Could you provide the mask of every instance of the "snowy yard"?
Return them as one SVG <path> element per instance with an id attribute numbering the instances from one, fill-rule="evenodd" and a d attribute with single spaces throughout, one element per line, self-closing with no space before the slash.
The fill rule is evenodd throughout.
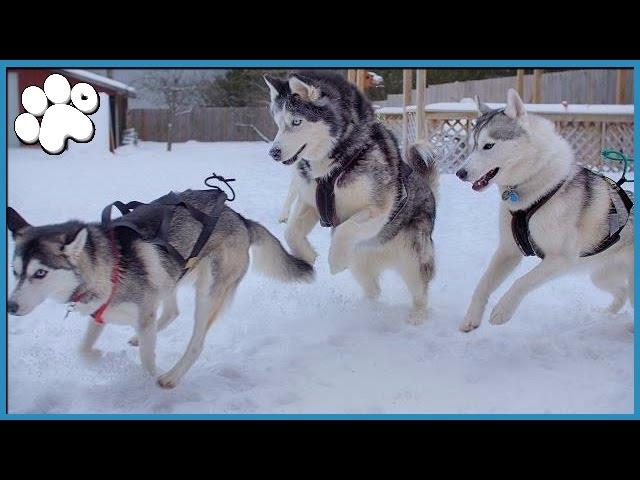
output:
<path id="1" fill-rule="evenodd" d="M 283 285 L 250 271 L 239 287 L 234 303 L 210 330 L 203 354 L 175 391 L 164 391 L 142 373 L 137 350 L 127 344 L 132 328 L 110 325 L 96 345 L 103 351 L 102 359 L 87 365 L 75 353 L 88 320 L 75 313 L 64 321 L 65 306 L 46 302 L 27 317 L 9 317 L 9 411 L 13 413 L 633 413 L 633 357 L 632 310 L 628 304 L 617 316 L 600 313 L 610 298 L 592 286 L 586 275 L 558 279 L 527 297 L 509 324 L 493 327 L 486 320 L 479 329 L 466 335 L 458 331 L 473 289 L 489 260 L 497 240 L 497 191 L 477 193 L 450 174 L 441 178 L 435 236 L 437 274 L 430 290 L 429 320 L 417 327 L 406 323 L 410 297 L 394 272 L 383 276 L 383 297 L 375 302 L 362 299 L 360 289 L 347 271 L 331 277 L 327 263 L 330 230 L 317 227 L 309 238 L 319 252 L 316 283 L 309 285 Z M 231 206 L 244 215 L 264 224 L 282 241 L 285 226 L 276 222 L 290 179 L 289 170 L 269 159 L 266 143 L 188 143 L 175 145 L 173 153 L 164 152 L 164 144 L 148 143 L 120 149 L 116 155 L 89 155 L 74 147 L 56 158 L 34 147 L 9 150 L 9 203 L 34 224 L 54 223 L 73 218 L 96 222 L 103 207 L 116 199 L 149 201 L 170 191 L 203 187 L 202 180 L 213 171 L 236 179 L 237 199 Z M 187 287 L 179 292 L 180 317 L 158 337 L 157 358 L 161 373 L 171 367 L 185 349 L 192 329 L 193 292 Z M 527 258 L 516 272 L 519 276 L 537 262 Z M 505 289 L 505 284 L 488 304 L 489 311 Z"/>

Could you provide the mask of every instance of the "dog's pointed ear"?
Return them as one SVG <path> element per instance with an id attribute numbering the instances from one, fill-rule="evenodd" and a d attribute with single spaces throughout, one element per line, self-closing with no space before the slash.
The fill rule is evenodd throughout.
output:
<path id="1" fill-rule="evenodd" d="M 30 225 L 17 211 L 10 207 L 7 207 L 7 228 L 11 231 L 14 238 L 19 235 L 22 230 Z"/>
<path id="2" fill-rule="evenodd" d="M 86 243 L 88 235 L 88 231 L 86 227 L 82 227 L 77 233 L 71 240 L 71 241 L 65 244 L 62 249 L 65 255 L 71 259 L 76 259 L 84 247 Z"/>
<path id="3" fill-rule="evenodd" d="M 309 101 L 313 102 L 317 101 L 320 97 L 320 90 L 315 86 L 311 84 L 310 80 L 295 74 L 289 77 L 289 87 L 292 93 L 296 93 L 302 98 Z"/>
<path id="4" fill-rule="evenodd" d="M 491 111 L 492 109 L 487 105 L 481 102 L 479 96 L 477 95 L 476 94 L 474 98 L 477 108 L 481 114 L 485 114 Z"/>
<path id="5" fill-rule="evenodd" d="M 517 91 L 513 89 L 509 89 L 507 97 L 507 104 L 504 113 L 509 117 L 515 120 L 522 117 L 526 115 L 525 106 Z"/>
<path id="6" fill-rule="evenodd" d="M 273 101 L 281 94 L 282 86 L 285 82 L 268 74 L 262 76 L 269 89 L 270 93 L 271 101 Z"/>

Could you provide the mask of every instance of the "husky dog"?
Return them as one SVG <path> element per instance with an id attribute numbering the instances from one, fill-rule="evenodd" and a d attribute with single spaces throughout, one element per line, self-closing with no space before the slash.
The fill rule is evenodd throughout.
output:
<path id="1" fill-rule="evenodd" d="M 473 133 L 471 152 L 464 167 L 457 171 L 458 178 L 471 183 L 474 190 L 480 191 L 495 183 L 502 195 L 499 245 L 475 290 L 464 320 L 459 329 L 466 332 L 479 327 L 489 297 L 516 267 L 525 253 L 541 257 L 543 261 L 512 284 L 490 313 L 490 324 L 502 324 L 510 320 L 523 298 L 531 291 L 552 279 L 566 273 L 578 270 L 588 270 L 594 285 L 614 296 L 608 310 L 614 313 L 622 309 L 628 297 L 633 305 L 633 216 L 621 203 L 622 193 L 604 177 L 576 165 L 573 151 L 568 142 L 555 132 L 553 123 L 541 117 L 526 113 L 524 104 L 514 89 L 510 89 L 505 109 L 493 110 L 478 102 L 481 113 Z M 529 218 L 525 239 L 533 248 L 527 253 L 515 239 L 520 227 L 515 219 L 521 213 L 539 207 Z M 602 249 L 615 229 L 619 230 L 620 240 Z"/>
<path id="2" fill-rule="evenodd" d="M 101 223 L 85 223 L 78 221 L 42 226 L 31 226 L 12 208 L 8 208 L 7 223 L 15 241 L 13 268 L 16 284 L 8 302 L 8 312 L 13 315 L 27 315 L 48 297 L 69 304 L 83 292 L 75 308 L 82 313 L 89 314 L 108 304 L 102 318 L 105 323 L 134 325 L 137 334 L 129 343 L 139 346 L 141 362 L 147 372 L 155 376 L 155 354 L 156 332 L 165 328 L 179 315 L 175 293 L 178 286 L 189 279 L 195 280 L 196 297 L 195 322 L 190 342 L 184 354 L 172 369 L 158 378 L 159 386 L 166 388 L 174 388 L 200 355 L 207 331 L 231 299 L 249 264 L 249 248 L 253 248 L 253 265 L 266 275 L 285 281 L 312 281 L 314 273 L 311 265 L 288 254 L 277 239 L 263 226 L 242 216 L 225 205 L 213 230 L 190 271 L 182 278 L 183 268 L 167 250 L 141 239 L 129 230 L 116 228 L 108 231 Z M 190 252 L 203 227 L 183 208 L 177 208 L 172 216 L 168 234 L 168 242 L 184 257 Z M 181 200 L 208 215 L 212 213 L 213 206 L 209 192 L 188 190 L 177 195 Z M 81 348 L 81 353 L 90 355 L 96 353 L 93 347 L 105 325 L 90 320 Z M 117 270 L 119 282 L 113 283 L 113 273 Z M 156 322 L 156 315 L 160 304 L 163 311 Z"/>
<path id="3" fill-rule="evenodd" d="M 413 298 L 413 304 L 409 321 L 417 324 L 425 319 L 428 285 L 434 274 L 434 251 L 431 237 L 435 218 L 435 198 L 432 190 L 437 182 L 437 170 L 433 157 L 425 161 L 414 146 L 409 150 L 405 165 L 394 135 L 377 121 L 371 105 L 356 88 L 341 76 L 324 72 L 293 74 L 287 81 L 265 76 L 271 98 L 271 112 L 279 129 L 269 153 L 273 159 L 285 165 L 293 165 L 298 175 L 298 201 L 287 226 L 285 237 L 292 253 L 310 263 L 315 261 L 316 253 L 306 237 L 322 217 L 317 205 L 316 191 L 318 183 L 332 179 L 333 190 L 329 201 L 334 207 L 334 222 L 324 224 L 333 226 L 329 260 L 331 273 L 336 274 L 349 268 L 368 296 L 374 298 L 380 294 L 379 276 L 383 270 L 393 268 L 401 274 Z"/>

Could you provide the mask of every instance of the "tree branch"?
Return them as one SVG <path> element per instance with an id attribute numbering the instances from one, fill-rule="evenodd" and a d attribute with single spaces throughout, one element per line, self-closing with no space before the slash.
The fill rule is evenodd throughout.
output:
<path id="1" fill-rule="evenodd" d="M 260 136 L 263 141 L 267 143 L 271 143 L 271 140 L 258 129 L 255 125 L 251 124 L 236 123 L 235 125 L 239 127 L 248 127 L 253 129 L 256 134 Z"/>

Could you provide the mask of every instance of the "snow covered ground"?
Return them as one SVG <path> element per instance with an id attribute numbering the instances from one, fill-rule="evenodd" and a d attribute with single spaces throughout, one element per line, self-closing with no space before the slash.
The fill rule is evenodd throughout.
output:
<path id="1" fill-rule="evenodd" d="M 488 262 L 497 240 L 497 191 L 477 193 L 450 174 L 441 178 L 435 238 L 438 273 L 431 286 L 429 318 L 421 327 L 405 323 L 410 299 L 397 275 L 388 272 L 383 278 L 383 295 L 379 301 L 365 301 L 348 271 L 331 277 L 327 263 L 329 231 L 318 226 L 309 237 L 319 252 L 315 285 L 284 285 L 250 272 L 243 280 L 233 304 L 209 332 L 204 353 L 176 390 L 164 391 L 143 374 L 136 349 L 126 344 L 132 329 L 110 325 L 98 342 L 103 358 L 86 365 L 75 353 L 88 320 L 75 313 L 64 321 L 65 306 L 48 302 L 26 317 L 9 317 L 9 408 L 12 413 L 627 413 L 633 412 L 633 356 L 632 311 L 629 305 L 617 316 L 600 313 L 610 300 L 583 276 L 568 277 L 551 282 L 526 298 L 511 322 L 501 326 L 484 325 L 468 335 L 457 330 L 475 285 Z M 238 198 L 231 207 L 265 225 L 282 240 L 285 227 L 276 221 L 289 184 L 289 170 L 268 159 L 266 143 L 188 143 L 175 145 L 172 153 L 165 152 L 163 144 L 143 143 L 138 147 L 122 147 L 116 154 L 88 155 L 77 148 L 52 158 L 37 148 L 11 149 L 9 155 L 9 203 L 35 225 L 76 218 L 97 222 L 102 207 L 116 199 L 149 201 L 173 189 L 201 188 L 203 177 L 213 172 L 237 178 Z M 157 355 L 160 372 L 170 368 L 186 347 L 192 324 L 192 291 L 186 287 L 179 295 L 181 317 L 159 336 Z M 535 259 L 526 259 L 517 271 L 518 276 L 535 264 Z M 488 303 L 491 309 L 506 285 Z"/>

